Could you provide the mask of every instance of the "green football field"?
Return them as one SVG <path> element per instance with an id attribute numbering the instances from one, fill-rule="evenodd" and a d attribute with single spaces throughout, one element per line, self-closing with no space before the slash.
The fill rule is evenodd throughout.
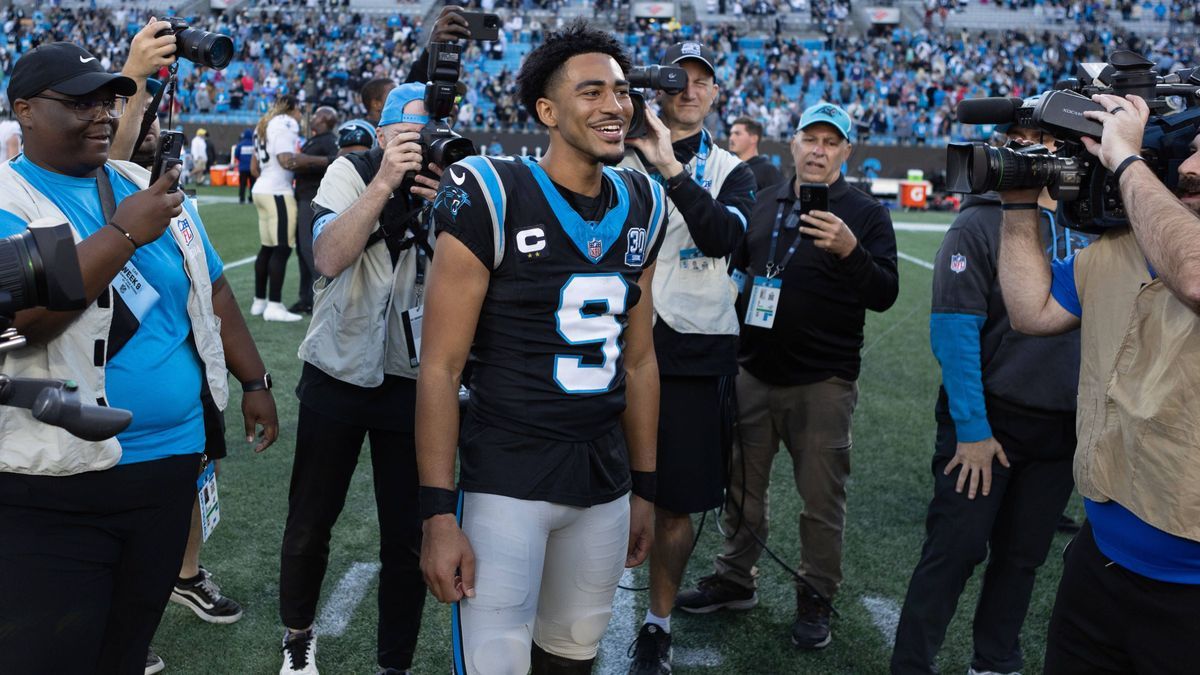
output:
<path id="1" fill-rule="evenodd" d="M 832 645 L 818 653 L 798 652 L 789 641 L 795 599 L 790 574 L 765 556 L 760 563 L 760 606 L 748 612 L 673 616 L 676 673 L 884 673 L 895 622 L 922 540 L 924 515 L 932 484 L 929 468 L 934 434 L 933 405 L 940 373 L 927 345 L 931 262 L 943 235 L 939 229 L 906 226 L 919 223 L 949 223 L 950 215 L 897 213 L 901 290 L 897 304 L 886 313 L 869 315 L 856 423 L 845 548 L 845 581 L 836 603 Z M 226 594 L 243 604 L 246 613 L 238 623 L 223 626 L 203 623 L 181 606 L 169 605 L 152 647 L 165 659 L 168 674 L 268 674 L 279 670 L 278 570 L 298 406 L 293 391 L 301 368 L 296 353 L 307 323 L 279 324 L 246 317 L 273 377 L 282 430 L 275 446 L 256 456 L 243 440 L 239 392 L 233 392 L 227 416 L 230 456 L 224 463 L 220 486 L 222 521 L 203 551 L 202 560 Z M 375 673 L 377 530 L 369 461 L 361 461 L 333 539 L 330 563 L 318 615 L 318 666 L 327 675 Z M 227 265 L 225 273 L 248 316 L 254 274 L 248 260 L 259 248 L 254 207 L 236 204 L 236 189 L 207 187 L 200 192 L 201 213 L 212 240 Z M 771 548 L 792 566 L 798 561 L 797 518 L 801 505 L 791 481 L 790 458 L 781 451 L 773 469 Z M 1059 552 L 1068 539 L 1060 534 L 1039 579 L 1022 638 L 1029 673 L 1040 673 L 1046 627 L 1061 566 Z M 626 651 L 646 609 L 646 593 L 618 591 L 596 673 L 625 673 Z M 414 671 L 418 673 L 445 673 L 450 666 L 449 608 L 428 597 Z M 971 655 L 970 621 L 978 585 L 976 578 L 966 590 L 939 661 L 943 673 L 966 673 Z M 688 585 L 707 573 L 722 538 L 709 514 L 684 581 Z M 283 302 L 295 302 L 298 272 L 294 262 L 290 264 Z M 630 574 L 626 585 L 644 586 L 646 573 L 640 569 Z M 1071 515 L 1082 516 L 1077 500 L 1071 504 Z"/>

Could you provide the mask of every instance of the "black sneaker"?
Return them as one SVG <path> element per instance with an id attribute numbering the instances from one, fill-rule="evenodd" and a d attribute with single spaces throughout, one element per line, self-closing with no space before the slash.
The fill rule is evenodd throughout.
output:
<path id="1" fill-rule="evenodd" d="M 279 675 L 319 675 L 315 661 L 316 647 L 316 635 L 311 629 L 303 632 L 285 631 L 282 647 L 283 662 Z"/>
<path id="2" fill-rule="evenodd" d="M 668 675 L 672 672 L 671 661 L 672 652 L 671 645 L 671 635 L 655 624 L 644 624 L 640 630 L 635 642 L 631 644 L 627 654 L 633 658 L 628 675 Z"/>
<path id="3" fill-rule="evenodd" d="M 696 588 L 683 591 L 678 594 L 674 606 L 689 613 L 706 614 L 722 609 L 749 610 L 757 605 L 757 595 L 755 591 L 749 590 L 714 574 L 700 579 Z"/>
<path id="4" fill-rule="evenodd" d="M 401 670 L 393 668 L 386 668 L 381 666 L 375 675 L 412 675 L 412 670 Z"/>
<path id="5" fill-rule="evenodd" d="M 313 307 L 312 304 L 302 301 L 298 301 L 288 308 L 288 311 L 298 314 L 312 314 Z"/>
<path id="6" fill-rule="evenodd" d="M 152 675 L 160 672 L 164 670 L 165 664 L 161 657 L 155 654 L 152 649 L 148 649 L 145 666 L 144 675 Z"/>
<path id="7" fill-rule="evenodd" d="M 824 601 L 809 589 L 805 588 L 797 590 L 797 610 L 796 617 L 791 630 L 793 644 L 802 649 L 822 649 L 831 643 L 830 621 L 831 609 Z"/>
<path id="8" fill-rule="evenodd" d="M 242 616 L 242 608 L 238 603 L 222 595 L 219 587 L 212 581 L 210 573 L 201 566 L 198 580 L 191 582 L 177 580 L 171 595 L 171 601 L 189 608 L 199 617 L 206 622 L 221 624 L 228 624 L 238 621 Z"/>

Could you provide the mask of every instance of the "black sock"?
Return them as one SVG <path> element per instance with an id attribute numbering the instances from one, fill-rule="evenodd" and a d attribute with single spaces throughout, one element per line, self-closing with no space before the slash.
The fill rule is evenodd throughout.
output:
<path id="1" fill-rule="evenodd" d="M 269 262 L 271 258 L 274 247 L 265 246 L 261 246 L 256 258 L 254 267 L 255 275 L 255 286 L 254 297 L 258 299 L 265 299 L 267 296 L 267 286 L 269 270 Z"/>
<path id="2" fill-rule="evenodd" d="M 184 584 L 189 585 L 194 584 L 200 581 L 203 577 L 203 573 L 200 573 L 190 578 L 178 577 L 178 584 Z"/>

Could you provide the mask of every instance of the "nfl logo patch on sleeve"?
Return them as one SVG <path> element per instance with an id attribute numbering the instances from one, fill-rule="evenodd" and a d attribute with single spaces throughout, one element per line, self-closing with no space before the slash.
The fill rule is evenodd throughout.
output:
<path id="1" fill-rule="evenodd" d="M 965 271 L 967 267 L 967 260 L 965 256 L 958 253 L 951 255 L 950 268 L 954 273 L 961 273 Z"/>

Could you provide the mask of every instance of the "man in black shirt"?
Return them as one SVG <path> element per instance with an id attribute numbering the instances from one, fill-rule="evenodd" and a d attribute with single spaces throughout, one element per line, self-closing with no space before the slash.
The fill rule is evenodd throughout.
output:
<path id="1" fill-rule="evenodd" d="M 333 108 L 322 106 L 317 109 L 310 119 L 310 130 L 313 134 L 301 148 L 301 155 L 295 158 L 295 197 L 297 205 L 297 246 L 300 271 L 299 300 L 288 310 L 294 313 L 311 313 L 313 302 L 313 272 L 314 268 L 312 247 L 313 233 L 312 229 L 313 217 L 312 200 L 316 195 L 322 179 L 328 167 L 338 155 L 337 139 L 333 131 L 339 124 L 339 115 Z"/>
<path id="2" fill-rule="evenodd" d="M 783 181 L 783 176 L 780 170 L 772 164 L 768 158 L 759 154 L 758 146 L 763 133 L 763 125 L 750 117 L 738 117 L 731 126 L 729 136 L 729 151 L 735 154 L 750 168 L 754 175 L 758 193 Z"/>
<path id="3" fill-rule="evenodd" d="M 829 644 L 831 601 L 841 582 L 842 542 L 846 509 L 845 486 L 850 471 L 851 419 L 856 403 L 866 309 L 885 312 L 898 296 L 896 243 L 888 210 L 866 194 L 851 188 L 840 173 L 851 152 L 852 122 L 844 109 L 822 102 L 805 111 L 791 147 L 798 177 L 761 195 L 754 209 L 743 250 L 735 265 L 745 273 L 744 322 L 739 350 L 740 371 L 736 386 L 739 427 L 725 509 L 725 531 L 737 533 L 726 541 L 712 576 L 702 579 L 698 587 L 681 594 L 677 605 L 698 614 L 722 608 L 747 609 L 756 603 L 754 567 L 767 536 L 766 499 L 771 464 L 782 440 L 792 457 L 796 484 L 805 506 L 800 518 L 801 559 L 793 642 L 803 648 L 821 648 Z M 830 210 L 802 214 L 793 210 L 801 183 L 828 184 Z"/>

